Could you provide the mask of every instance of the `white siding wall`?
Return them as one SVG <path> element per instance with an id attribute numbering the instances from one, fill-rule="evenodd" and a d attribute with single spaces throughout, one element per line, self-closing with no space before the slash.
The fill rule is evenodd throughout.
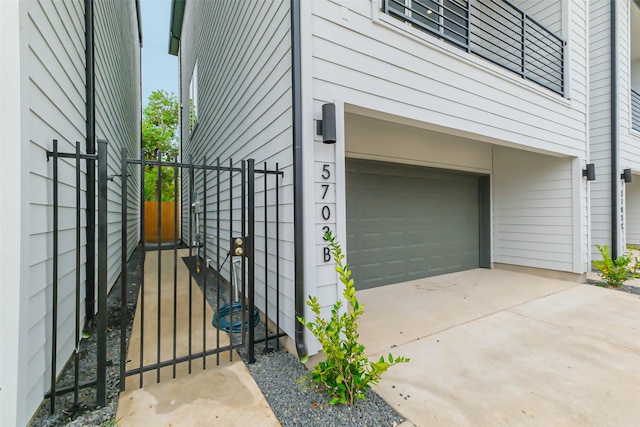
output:
<path id="1" fill-rule="evenodd" d="M 581 156 L 585 153 L 586 78 L 583 64 L 573 60 L 569 63 L 570 99 L 564 99 L 511 73 L 420 32 L 379 11 L 374 1 L 361 0 L 341 3 L 326 1 L 312 2 L 313 92 L 316 100 L 338 99 L 346 103 L 429 123 L 433 129 L 466 132 L 486 141 L 506 141 L 538 149 Z M 570 46 L 584 56 L 585 42 L 585 12 L 572 2 L 570 10 Z"/>
<path id="2" fill-rule="evenodd" d="M 586 210 L 583 187 L 573 184 L 571 157 L 578 159 L 577 164 L 584 163 L 586 156 L 587 72 L 586 68 L 587 12 L 582 2 L 571 0 L 546 9 L 536 2 L 525 2 L 533 17 L 551 25 L 553 31 L 567 36 L 567 97 L 563 98 L 498 66 L 454 47 L 381 12 L 379 1 L 355 0 L 350 2 L 320 1 L 303 4 L 303 26 L 310 33 L 302 38 L 308 57 L 305 69 L 313 76 L 305 85 L 309 99 L 305 104 L 315 119 L 320 118 L 322 103 L 332 102 L 350 112 L 377 118 L 392 116 L 419 127 L 474 141 L 569 156 L 562 160 L 563 176 L 556 184 Z M 506 243 L 497 246 L 501 257 L 495 261 L 581 272 L 586 244 L 586 218 L 570 206 L 558 215 L 558 221 L 568 230 L 566 238 L 556 249 L 569 249 L 560 262 L 543 254 L 544 239 L 549 239 L 549 246 L 556 244 L 553 236 L 542 229 L 518 236 L 522 252 L 516 257 L 506 257 Z M 347 134 L 346 151 L 341 151 L 341 140 L 328 158 L 324 148 L 322 159 L 310 157 L 305 160 L 305 171 L 317 166 L 318 161 L 336 163 L 338 193 L 344 182 L 343 155 L 355 155 L 348 118 L 344 129 Z M 526 220 L 530 216 L 524 209 L 494 216 L 495 226 Z M 344 233 L 344 194 L 337 193 L 338 233 Z M 307 243 L 306 254 L 315 254 L 315 245 L 323 244 L 313 225 L 306 224 L 307 232 L 316 236 Z M 363 142 L 357 149 L 359 157 L 376 156 L 377 144 L 368 145 Z M 402 143 L 395 138 L 386 142 L 393 150 L 404 151 Z M 319 263 L 317 269 L 307 268 L 317 277 L 325 267 Z M 494 195 L 510 189 L 499 186 L 494 189 Z M 336 295 L 339 291 L 337 286 L 333 291 L 325 290 L 326 296 Z M 313 201 L 305 200 L 306 210 L 313 207 Z M 308 129 L 306 136 L 310 142 L 315 138 Z M 324 303 L 326 308 L 332 302 L 329 296 Z M 307 282 L 313 294 L 313 283 Z M 417 162 L 421 151 L 417 149 Z"/>
<path id="3" fill-rule="evenodd" d="M 610 63 L 609 16 L 610 12 L 609 3 L 596 0 L 592 0 L 589 5 L 590 49 L 589 63 L 590 77 L 590 118 L 589 122 L 590 142 L 590 159 L 596 166 L 597 180 L 590 184 L 592 247 L 592 257 L 600 257 L 594 244 L 611 245 L 611 202 L 610 189 L 611 183 L 610 134 Z"/>
<path id="4" fill-rule="evenodd" d="M 345 134 L 346 156 L 351 157 L 432 167 L 490 174 L 492 167 L 492 149 L 491 145 L 413 127 L 353 114 L 346 114 L 345 123 Z"/>
<path id="5" fill-rule="evenodd" d="M 0 49 L 2 53 L 0 64 L 0 143 L 0 341 L 2 345 L 0 352 L 0 416 L 6 425 L 17 425 L 17 419 L 25 419 L 25 406 L 22 398 L 24 391 L 22 379 L 25 373 L 24 365 L 20 364 L 19 350 L 26 347 L 24 329 L 20 327 L 26 310 L 21 303 L 23 299 L 20 284 L 26 274 L 27 267 L 21 262 L 21 256 L 26 253 L 27 223 L 22 218 L 27 211 L 25 192 L 22 188 L 28 174 L 27 167 L 20 161 L 28 144 L 22 144 L 23 130 L 20 120 L 22 112 L 25 108 L 25 99 L 21 95 L 21 88 L 27 83 L 20 55 L 21 45 L 15 41 L 20 39 L 20 10 L 18 2 L 0 2 Z"/>
<path id="6" fill-rule="evenodd" d="M 126 147 L 129 158 L 139 158 L 141 142 L 140 129 L 141 124 L 140 55 L 138 28 L 134 1 L 127 2 L 106 0 L 95 2 L 95 6 L 96 110 L 96 138 L 108 140 L 108 175 L 121 174 L 121 148 Z M 121 213 L 122 199 L 120 178 L 116 178 L 108 183 L 108 247 L 107 251 L 108 267 L 108 285 L 112 285 L 120 275 L 121 247 Z M 128 195 L 128 254 L 132 253 L 139 239 L 138 227 L 140 174 L 139 167 L 129 166 Z"/>
<path id="7" fill-rule="evenodd" d="M 47 162 L 45 152 L 52 149 L 52 140 L 57 138 L 61 152 L 75 151 L 75 142 L 79 141 L 84 152 L 85 136 L 84 1 L 68 0 L 19 2 L 20 34 L 2 42 L 10 43 L 19 56 L 13 58 L 20 66 L 22 76 L 20 82 L 14 82 L 20 93 L 20 101 L 14 99 L 21 135 L 20 139 L 12 142 L 20 148 L 14 152 L 11 160 L 21 164 L 22 173 L 13 177 L 13 185 L 20 189 L 20 199 L 9 202 L 21 208 L 21 222 L 15 225 L 21 232 L 20 242 L 15 242 L 20 258 L 16 267 L 20 272 L 19 281 L 10 284 L 19 288 L 19 307 L 23 308 L 12 321 L 19 332 L 19 342 L 4 342 L 2 347 L 15 349 L 19 363 L 14 368 L 20 378 L 17 389 L 6 389 L 2 378 L 2 394 L 11 393 L 15 395 L 13 407 L 1 416 L 7 425 L 25 425 L 50 387 L 50 373 L 53 245 L 52 240 L 52 162 Z M 100 103 L 97 109 L 98 137 L 112 140 L 110 151 L 125 145 L 133 148 L 139 144 L 139 102 L 138 33 L 134 2 L 114 2 L 98 0 L 96 4 L 96 34 L 96 43 L 97 99 Z M 61 159 L 59 163 L 60 229 L 58 347 L 57 370 L 61 369 L 74 348 L 75 230 L 75 169 L 73 162 Z M 119 243 L 115 234 L 109 237 L 111 242 L 109 285 L 118 277 L 114 267 L 119 261 Z M 113 201 L 111 229 L 119 228 L 119 208 L 116 204 L 119 183 L 111 183 L 110 197 Z M 83 231 L 81 239 L 81 260 L 85 259 L 86 237 Z M 82 205 L 85 201 L 84 166 L 82 172 Z M 114 166 L 115 158 L 110 158 L 110 173 L 120 173 Z M 80 221 L 85 225 L 85 213 L 83 209 Z M 84 279 L 85 269 L 82 264 L 80 274 Z M 84 305 L 80 310 L 80 316 L 84 317 Z"/>
<path id="8" fill-rule="evenodd" d="M 577 251 L 582 257 L 582 246 L 574 246 L 574 236 L 575 230 L 573 203 L 577 201 L 581 192 L 572 186 L 572 159 L 553 157 L 495 146 L 493 160 L 493 217 L 494 235 L 493 256 L 494 262 L 580 273 L 584 271 L 574 269 L 574 255 Z M 579 269 L 585 268 L 583 263 Z"/>
<path id="9" fill-rule="evenodd" d="M 182 140 L 182 154 L 185 161 L 193 157 L 194 161 L 201 163 L 205 155 L 211 164 L 218 158 L 224 166 L 232 158 L 236 167 L 242 159 L 255 158 L 257 168 L 262 169 L 265 160 L 272 169 L 277 161 L 284 172 L 280 193 L 281 211 L 280 244 L 281 300 L 281 327 L 292 337 L 294 332 L 294 284 L 293 197 L 290 31 L 289 0 L 275 1 L 211 2 L 186 2 L 181 41 L 181 105 L 188 106 L 190 79 L 197 60 L 198 113 L 197 126 L 191 135 L 187 126 L 183 126 Z M 263 181 L 261 177 L 256 183 L 257 196 L 256 255 L 259 264 L 256 268 L 256 290 L 264 290 L 264 226 L 262 213 L 264 204 Z M 209 217 L 208 233 L 215 234 L 215 173 L 211 171 L 208 175 Z M 275 246 L 274 193 L 268 194 L 269 214 L 269 252 L 273 255 Z M 224 173 L 221 177 L 222 208 L 228 207 L 228 176 Z M 229 221 L 224 217 L 221 224 L 222 248 L 229 247 Z M 270 289 L 274 288 L 276 259 L 270 254 L 268 277 Z M 217 256 L 214 250 L 208 250 L 207 257 L 212 259 L 215 269 Z M 234 234 L 240 235 L 240 221 L 234 221 Z M 188 108 L 183 108 L 182 122 L 188 123 Z M 260 309 L 265 309 L 262 295 L 255 299 Z M 201 174 L 196 173 L 196 186 L 202 187 Z M 229 278 L 228 261 L 221 273 Z M 187 236 L 187 222 L 183 220 L 183 235 Z M 236 176 L 234 186 L 238 190 L 241 180 Z M 269 305 L 270 314 L 275 313 L 275 306 Z M 239 208 L 240 202 L 237 198 L 233 205 Z M 276 301 L 270 293 L 270 305 Z M 226 250 L 219 255 L 224 259 Z M 234 217 L 239 219 L 239 209 Z"/>

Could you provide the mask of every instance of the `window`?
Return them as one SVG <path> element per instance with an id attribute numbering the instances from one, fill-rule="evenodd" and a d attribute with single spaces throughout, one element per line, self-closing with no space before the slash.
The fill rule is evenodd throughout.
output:
<path id="1" fill-rule="evenodd" d="M 196 60 L 191 77 L 189 88 L 189 125 L 190 132 L 193 132 L 197 124 L 197 118 L 198 96 L 198 65 Z"/>

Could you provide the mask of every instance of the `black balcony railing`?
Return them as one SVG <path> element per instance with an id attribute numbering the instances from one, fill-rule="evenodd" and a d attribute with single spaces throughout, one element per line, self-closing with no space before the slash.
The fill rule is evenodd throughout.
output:
<path id="1" fill-rule="evenodd" d="M 465 50 L 503 67 L 556 93 L 564 95 L 564 41 L 518 8 L 506 0 L 384 0 L 383 7 L 384 12 Z"/>
<path id="2" fill-rule="evenodd" d="M 640 132 L 640 92 L 636 91 L 635 89 L 631 89 L 631 108 L 632 128 L 635 130 Z"/>

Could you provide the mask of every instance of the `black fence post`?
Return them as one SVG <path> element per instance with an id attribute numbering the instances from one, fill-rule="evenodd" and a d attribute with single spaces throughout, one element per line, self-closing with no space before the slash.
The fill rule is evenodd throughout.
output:
<path id="1" fill-rule="evenodd" d="M 121 321 L 120 330 L 121 328 L 120 340 L 120 391 L 125 391 L 126 367 L 126 330 L 128 321 L 127 316 L 127 290 L 128 286 L 127 269 L 127 257 L 128 253 L 127 248 L 128 234 L 127 230 L 128 220 L 128 174 L 127 149 L 123 147 L 121 151 L 121 171 L 122 185 L 121 189 L 122 197 L 121 224 L 121 238 L 122 242 L 121 249 Z"/>
<path id="2" fill-rule="evenodd" d="M 106 361 L 107 351 L 106 347 L 107 317 L 107 140 L 98 139 L 98 146 L 98 262 L 98 302 L 97 325 L 97 372 L 96 376 L 97 380 L 96 401 L 97 406 L 104 407 L 106 403 Z"/>
<path id="3" fill-rule="evenodd" d="M 249 363 L 255 363 L 255 315 L 254 311 L 255 301 L 255 210 L 255 159 L 248 159 L 247 190 L 248 195 L 247 210 L 247 223 L 247 234 L 248 282 L 248 314 L 249 318 L 248 331 L 248 342 L 247 355 Z"/>
<path id="4" fill-rule="evenodd" d="M 52 310 L 52 332 L 51 365 L 51 379 L 50 412 L 52 415 L 55 411 L 56 386 L 57 370 L 57 344 L 58 290 L 58 241 L 59 237 L 58 232 L 58 210 L 59 206 L 58 195 L 58 142 L 55 138 L 53 141 L 53 232 L 53 270 L 52 299 L 53 303 Z"/>

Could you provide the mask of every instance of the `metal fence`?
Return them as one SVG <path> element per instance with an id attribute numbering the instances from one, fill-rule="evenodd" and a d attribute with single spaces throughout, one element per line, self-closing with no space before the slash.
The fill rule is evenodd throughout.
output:
<path id="1" fill-rule="evenodd" d="M 173 169 L 174 189 L 186 192 L 186 198 L 176 194 L 176 200 L 183 200 L 180 214 L 176 203 L 174 217 L 174 242 L 181 242 L 187 260 L 192 260 L 188 282 L 178 277 L 178 244 L 166 249 L 158 238 L 152 243 L 146 242 L 143 234 L 140 246 L 144 258 L 157 256 L 157 281 L 150 283 L 141 279 L 137 313 L 141 343 L 155 341 L 153 354 L 149 358 L 147 346 L 141 344 L 137 354 L 126 348 L 124 336 L 121 343 L 120 388 L 125 390 L 125 377 L 137 375 L 139 387 L 143 386 L 145 372 L 155 371 L 155 382 L 161 382 L 161 369 L 171 367 L 171 377 L 175 378 L 178 364 L 187 363 L 189 374 L 197 361 L 203 369 L 207 369 L 207 357 L 215 355 L 216 365 L 220 363 L 220 355 L 226 352 L 232 361 L 234 348 L 245 351 L 249 363 L 255 362 L 255 345 L 262 342 L 267 346 L 273 340 L 277 349 L 280 345 L 280 274 L 279 270 L 280 248 L 280 187 L 283 174 L 278 165 L 270 170 L 265 162 L 263 169 L 256 168 L 254 159 L 223 162 L 218 158 L 211 162 L 205 157 L 199 162 L 163 161 L 159 155 L 155 160 L 135 159 L 127 158 L 127 151 L 122 149 L 122 240 L 127 241 L 127 205 L 128 177 L 139 172 L 143 186 L 145 169 L 157 168 L 156 188 L 162 188 L 162 170 Z M 263 295 L 256 287 L 256 264 L 276 271 L 276 283 L 269 284 L 265 275 Z M 170 260 L 173 275 L 170 283 L 162 279 L 162 251 L 172 251 Z M 256 259 L 256 224 L 265 226 L 259 233 L 265 238 L 264 258 Z M 126 306 L 127 291 L 122 286 L 121 330 L 129 321 Z M 267 244 L 269 222 L 276 225 L 275 248 L 270 251 Z M 264 210 L 256 206 L 256 183 L 260 183 L 264 201 Z M 256 295 L 260 295 L 264 302 L 262 326 L 256 306 Z M 163 307 L 161 293 L 173 293 L 173 305 Z M 122 251 L 122 283 L 127 283 L 127 259 Z M 151 288 L 157 299 L 150 310 L 145 296 Z M 145 228 L 144 203 L 141 203 L 141 229 Z M 274 197 L 271 214 L 267 206 L 268 194 Z M 277 308 L 275 316 L 269 314 L 269 302 Z M 269 286 L 274 287 L 274 301 L 269 301 Z M 157 230 L 162 230 L 162 215 L 157 217 Z M 179 292 L 188 292 L 188 297 L 179 302 Z M 178 320 L 180 310 L 186 311 L 186 320 Z M 178 224 L 179 217 L 188 223 L 183 227 Z M 167 310 L 171 321 L 163 324 Z M 194 286 L 199 286 L 203 296 L 197 294 Z M 178 235 L 179 230 L 187 230 L 185 235 Z M 213 316 L 208 315 L 208 306 L 213 310 Z M 157 194 L 157 204 L 161 204 L 161 196 Z M 276 332 L 269 331 L 270 321 Z M 209 342 L 212 333 L 216 343 Z M 169 327 L 169 336 L 162 333 Z"/>
<path id="2" fill-rule="evenodd" d="M 556 93 L 564 96 L 564 56 L 565 42 L 531 17 L 508 1 L 495 0 L 384 0 L 383 11 L 449 43 L 503 67 Z"/>

